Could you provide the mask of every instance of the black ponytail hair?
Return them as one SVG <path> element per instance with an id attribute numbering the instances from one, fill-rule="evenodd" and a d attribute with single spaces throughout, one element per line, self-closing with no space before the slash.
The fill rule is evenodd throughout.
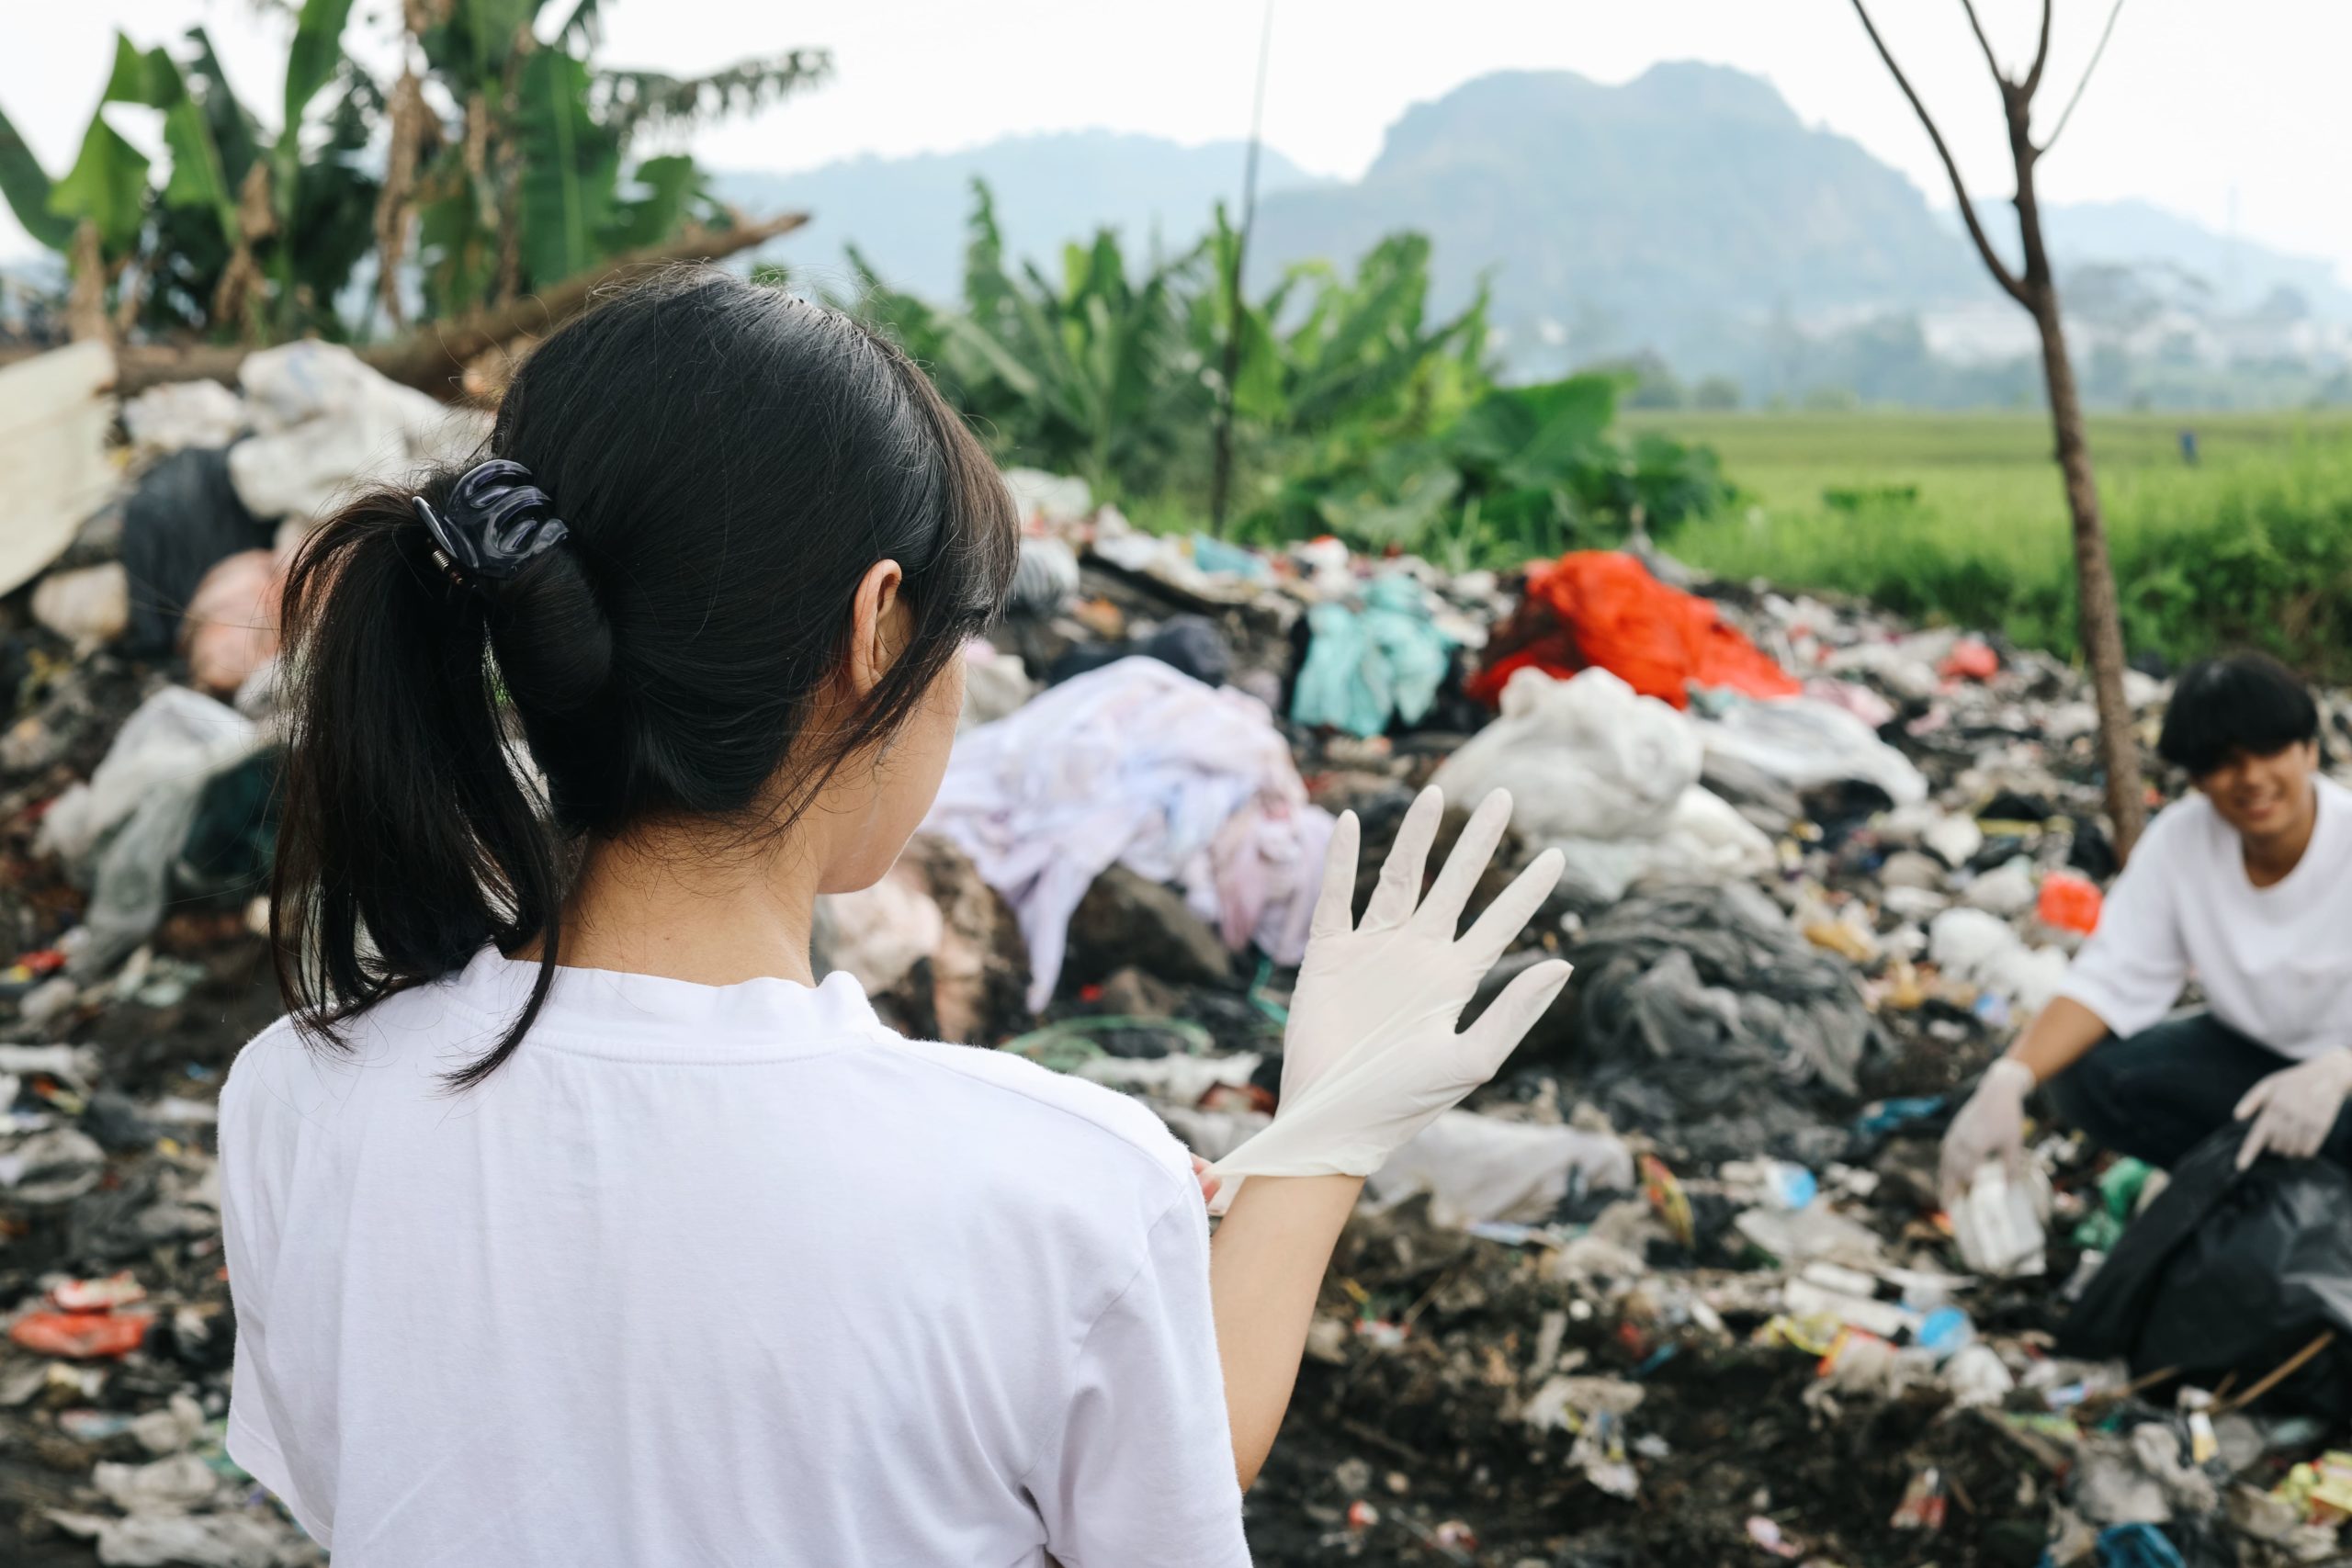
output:
<path id="1" fill-rule="evenodd" d="M 492 1049 L 448 1077 L 458 1089 L 480 1082 L 514 1051 L 540 1010 L 560 962 L 560 909 L 582 844 L 657 818 L 780 831 L 843 761 L 893 733 L 1003 601 L 1017 558 L 1017 519 L 992 462 L 921 370 L 895 347 L 846 315 L 708 267 L 682 267 L 619 293 L 545 339 L 522 365 L 502 403 L 486 455 L 522 462 L 570 533 L 504 581 L 456 580 L 413 499 L 445 509 L 461 468 L 363 495 L 320 527 L 297 555 L 286 588 L 288 750 L 271 916 L 278 979 L 299 1024 L 313 1041 L 340 1047 L 342 1023 L 382 998 L 458 970 L 487 942 L 508 953 L 537 940 L 539 969 L 527 1004 Z M 846 654 L 854 592 L 866 570 L 884 558 L 899 561 L 915 633 L 855 715 L 811 734 L 812 706 Z"/>

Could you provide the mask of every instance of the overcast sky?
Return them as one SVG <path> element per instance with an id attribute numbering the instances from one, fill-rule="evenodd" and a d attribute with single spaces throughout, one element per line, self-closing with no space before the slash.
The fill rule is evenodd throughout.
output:
<path id="1" fill-rule="evenodd" d="M 831 84 L 759 116 L 703 133 L 694 150 L 718 166 L 792 169 L 851 155 L 956 149 L 1014 132 L 1110 127 L 1191 142 L 1246 135 L 1262 3 L 1251 0 L 862 0 L 852 6 L 787 6 L 759 0 L 606 0 L 605 61 L 688 73 L 797 45 L 831 47 L 839 68 Z M 1846 0 L 1275 0 L 1265 125 L 1267 141 L 1313 172 L 1360 175 L 1403 108 L 1498 68 L 1559 68 L 1617 83 L 1662 60 L 1700 58 L 1764 74 L 1806 120 L 1853 137 L 1947 207 L 1950 192 L 1928 141 L 1871 50 Z M 2045 196 L 2063 200 L 2140 197 L 2273 246 L 2331 259 L 2352 280 L 2352 4 L 2335 0 L 2127 0 L 2104 63 L 2041 179 Z M 54 175 L 68 167 L 107 72 L 117 27 L 142 46 L 169 40 L 198 19 L 209 24 L 243 100 L 260 111 L 280 94 L 286 23 L 245 0 L 0 0 L 9 47 L 0 51 L 0 104 Z M 1997 102 L 1956 0 L 1875 0 L 1873 13 L 1946 130 L 1977 195 L 2008 194 Z M 2072 89 L 2107 16 L 2108 0 L 2059 0 L 2044 126 Z M 2030 54 L 2037 0 L 1979 0 L 1996 47 L 2015 62 Z M 351 39 L 366 59 L 384 63 L 395 0 L 358 0 Z M 0 212 L 0 254 L 29 244 Z M 119 128 L 151 145 L 133 110 Z"/>

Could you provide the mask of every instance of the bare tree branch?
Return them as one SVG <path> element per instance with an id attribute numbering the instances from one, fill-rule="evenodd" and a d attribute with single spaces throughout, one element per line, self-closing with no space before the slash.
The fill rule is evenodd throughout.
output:
<path id="1" fill-rule="evenodd" d="M 2109 17 L 2094 52 L 2073 95 L 2068 100 L 2050 135 L 2041 143 L 2037 152 L 2046 153 L 2055 142 L 2083 96 L 2113 32 L 2123 1 L 2114 0 Z"/>
<path id="2" fill-rule="evenodd" d="M 2047 62 L 2051 38 L 2053 0 L 2043 0 L 2038 43 L 2033 62 L 2020 86 L 2021 93 L 2030 101 L 2039 86 Z"/>
<path id="3" fill-rule="evenodd" d="M 1990 71 L 1997 85 L 2006 89 L 2013 85 L 2005 75 L 1987 36 L 1983 28 L 1973 0 L 1960 0 L 1973 31 L 1979 44 Z"/>
<path id="4" fill-rule="evenodd" d="M 1999 258 L 1984 229 L 1952 155 L 1926 107 L 1894 58 L 1869 15 L 1863 0 L 1851 0 L 1854 9 L 1885 65 L 1925 128 L 1951 181 L 1964 224 L 1984 262 L 1998 285 L 2020 304 L 2031 310 L 2034 305 L 2020 281 Z"/>

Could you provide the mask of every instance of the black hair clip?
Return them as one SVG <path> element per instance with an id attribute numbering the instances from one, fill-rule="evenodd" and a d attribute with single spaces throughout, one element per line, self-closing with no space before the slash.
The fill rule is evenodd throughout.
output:
<path id="1" fill-rule="evenodd" d="M 444 513 L 421 496 L 413 497 L 413 507 L 427 527 L 453 574 L 469 585 L 511 579 L 532 558 L 569 538 L 568 527 L 551 513 L 552 502 L 524 465 L 509 459 L 490 459 L 467 471 L 451 488 Z"/>

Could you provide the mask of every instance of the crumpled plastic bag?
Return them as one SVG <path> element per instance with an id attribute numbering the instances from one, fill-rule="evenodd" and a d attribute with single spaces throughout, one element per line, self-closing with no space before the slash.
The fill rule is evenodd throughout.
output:
<path id="1" fill-rule="evenodd" d="M 1626 1190 L 1635 1186 L 1632 1155 L 1621 1139 L 1568 1126 L 1508 1121 L 1463 1110 L 1442 1112 L 1367 1179 L 1367 1190 L 1378 1205 L 1388 1206 L 1426 1191 L 1431 1198 L 1431 1216 L 1442 1223 L 1463 1224 L 1497 1221 L 1540 1222 L 1547 1217 L 1574 1186 L 1593 1190 Z"/>
<path id="2" fill-rule="evenodd" d="M 208 378 L 156 385 L 123 402 L 122 422 L 133 446 L 149 454 L 165 454 L 195 446 L 211 447 L 225 446 L 246 429 L 250 419 L 244 403 L 224 385 Z"/>
<path id="3" fill-rule="evenodd" d="M 1735 696 L 1724 698 L 1721 713 L 1702 721 L 1699 727 L 1707 755 L 1732 757 L 1757 766 L 1800 790 L 1849 779 L 1876 784 L 1898 806 L 1924 801 L 1928 791 L 1925 776 L 1900 751 L 1882 741 L 1869 725 L 1847 708 L 1804 696 L 1761 702 Z"/>
<path id="4" fill-rule="evenodd" d="M 1531 848 L 1560 847 L 1568 857 L 1564 885 L 1591 901 L 1614 904 L 1635 881 L 1652 878 L 1714 882 L 1766 874 L 1773 864 L 1771 841 L 1731 806 L 1699 784 L 1704 749 L 1694 721 L 1657 699 L 1641 696 L 1614 674 L 1594 668 L 1562 682 L 1529 667 L 1514 673 L 1502 692 L 1500 716 L 1454 751 L 1431 779 L 1452 799 L 1478 799 L 1498 786 L 1512 792 L 1514 829 Z"/>
<path id="5" fill-rule="evenodd" d="M 259 518 L 322 516 L 353 490 L 429 462 L 455 460 L 479 447 L 488 431 L 488 416 L 477 411 L 453 409 L 376 373 L 347 348 L 316 340 L 304 340 L 247 355 L 238 372 L 256 434 L 233 446 L 227 456 L 232 482 L 246 508 Z"/>
<path id="6" fill-rule="evenodd" d="M 2030 949 L 2007 921 L 1982 909 L 1962 907 L 1938 913 L 1928 927 L 1929 956 L 1947 976 L 1997 993 L 2026 1013 L 2040 1011 L 2058 991 L 2069 966 L 2067 956 L 2056 948 Z"/>
<path id="7" fill-rule="evenodd" d="M 164 687 L 149 697 L 128 719 L 87 785 L 75 785 L 61 795 L 44 818 L 38 847 L 55 852 L 94 891 L 84 922 L 87 936 L 68 962 L 71 974 L 83 978 L 107 971 L 153 931 L 167 901 L 171 878 L 207 782 L 217 773 L 246 761 L 263 743 L 262 728 L 235 709 L 186 687 Z"/>

